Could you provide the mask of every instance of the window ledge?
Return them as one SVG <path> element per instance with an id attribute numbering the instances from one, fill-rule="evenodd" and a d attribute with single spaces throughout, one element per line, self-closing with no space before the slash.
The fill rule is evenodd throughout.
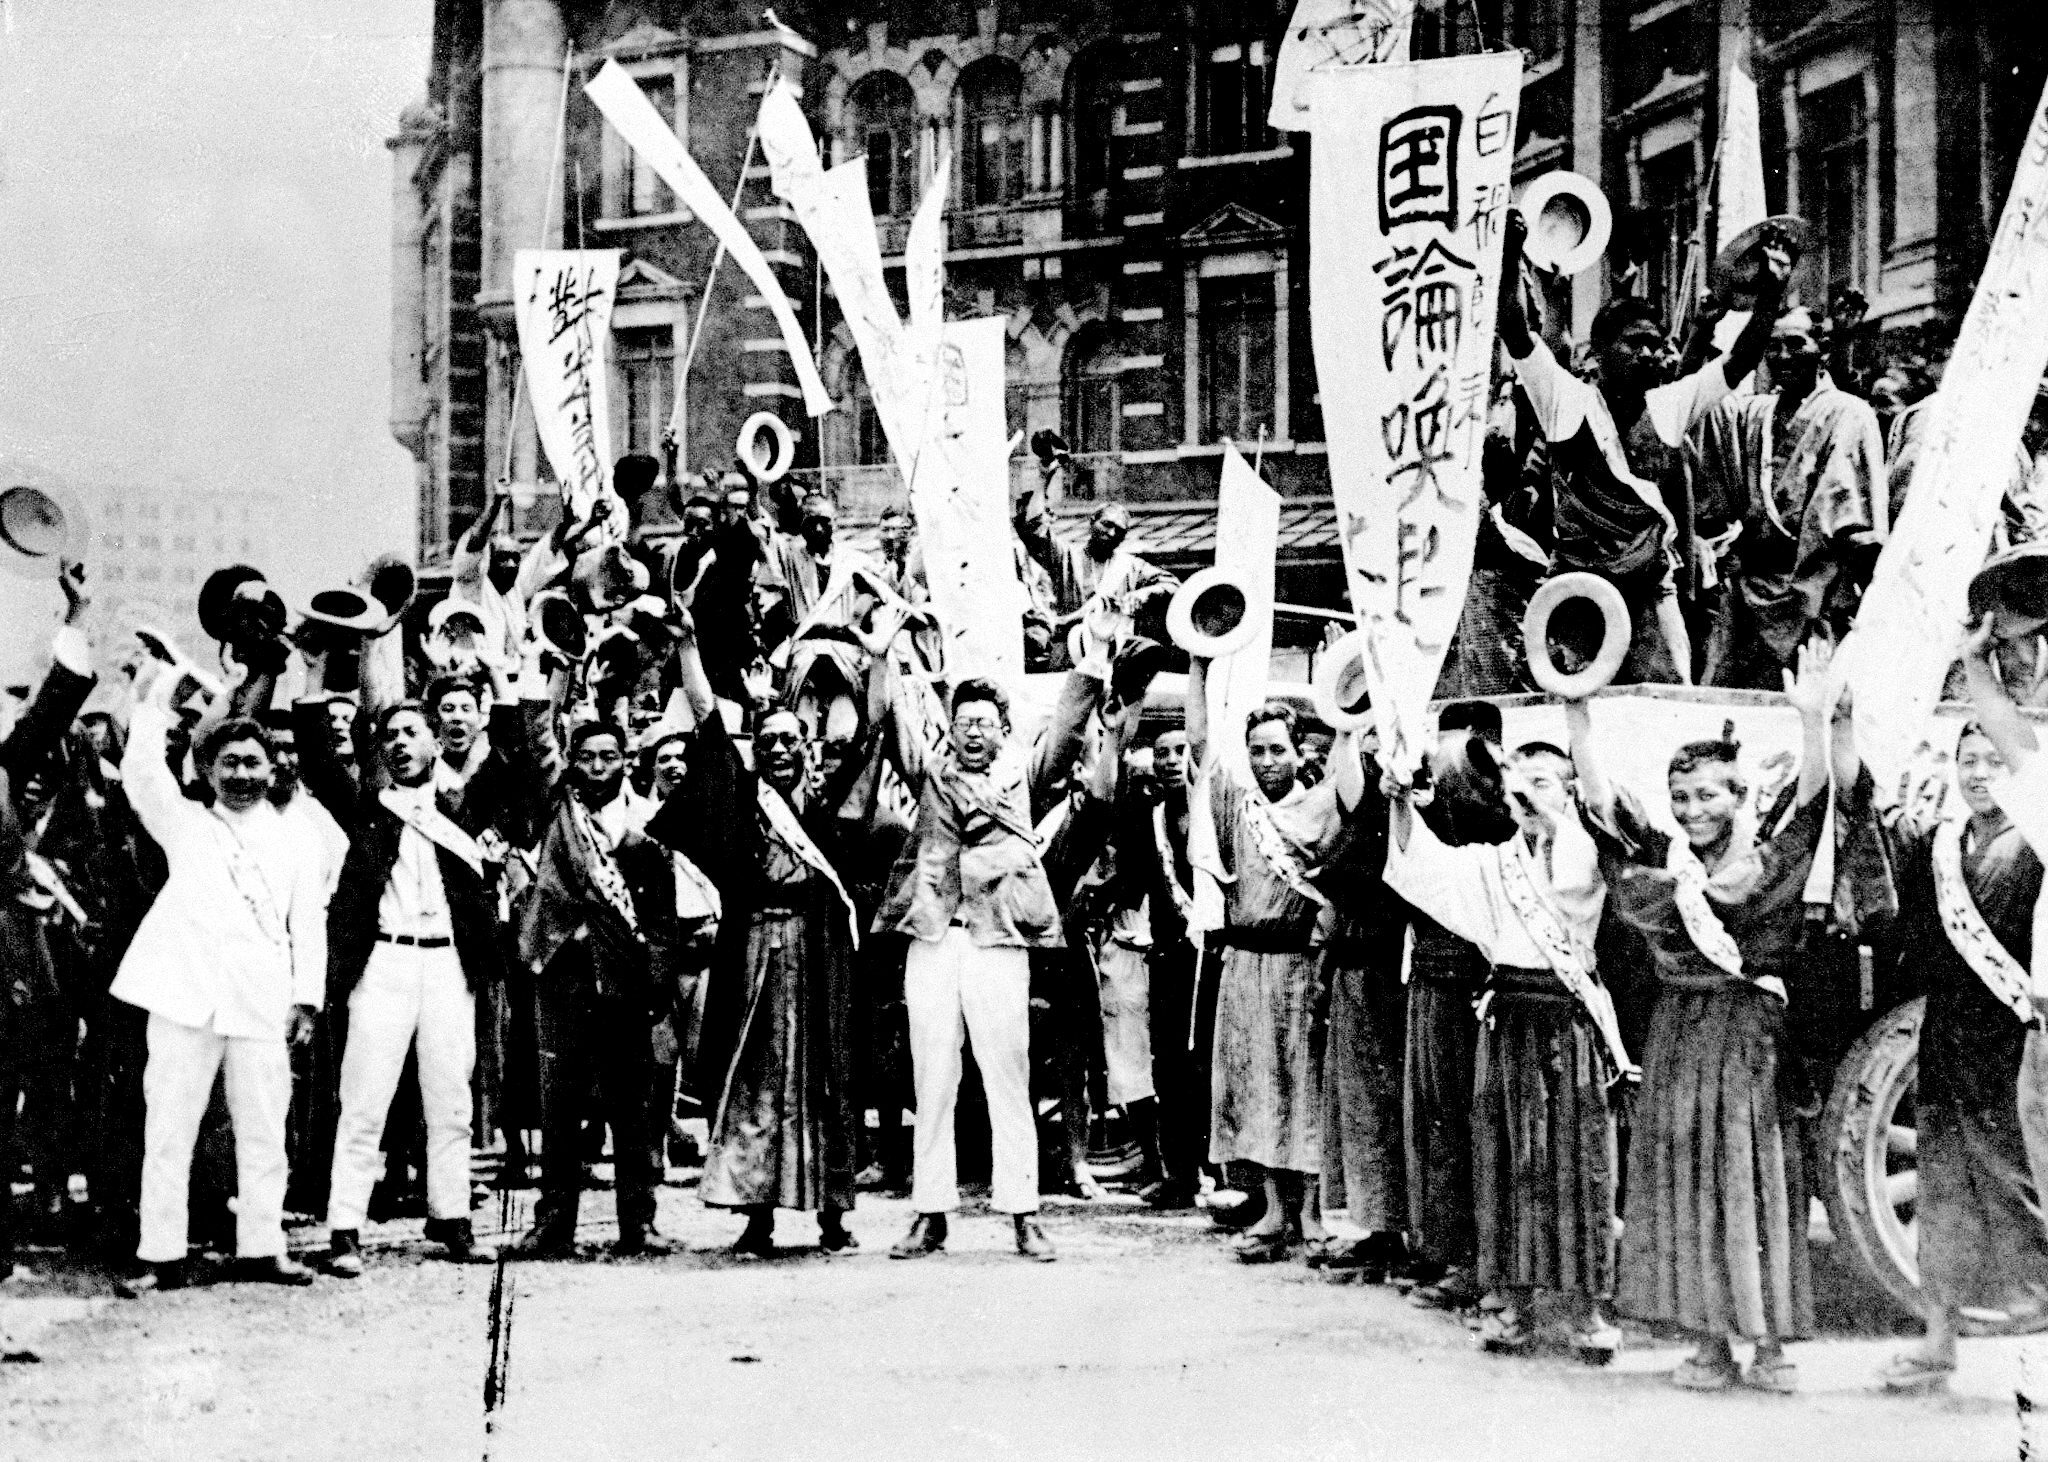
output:
<path id="1" fill-rule="evenodd" d="M 1177 159 L 1177 167 L 1184 170 L 1282 160 L 1294 156 L 1294 150 L 1290 144 L 1283 144 L 1272 149 L 1219 155 L 1195 156 L 1185 156 Z"/>
<path id="2" fill-rule="evenodd" d="M 693 223 L 697 217 L 692 210 L 682 209 L 659 214 L 640 215 L 618 218 L 600 219 L 588 225 L 593 232 L 602 233 L 627 232 L 642 229 L 671 227 Z"/>

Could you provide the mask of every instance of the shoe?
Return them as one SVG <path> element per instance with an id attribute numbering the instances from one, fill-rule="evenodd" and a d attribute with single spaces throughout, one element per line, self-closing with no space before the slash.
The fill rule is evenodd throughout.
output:
<path id="1" fill-rule="evenodd" d="M 512 1261 L 568 1259 L 574 1257 L 576 1250 L 574 1231 L 568 1228 L 537 1225 L 504 1251 L 504 1257 Z"/>
<path id="2" fill-rule="evenodd" d="M 767 1258 L 774 1255 L 773 1228 L 772 1216 L 766 1215 L 750 1216 L 742 1233 L 728 1251 L 735 1256 Z"/>
<path id="3" fill-rule="evenodd" d="M 890 1179 L 880 1163 L 870 1163 L 856 1174 L 855 1186 L 858 1191 L 877 1191 L 890 1186 Z"/>
<path id="4" fill-rule="evenodd" d="M 843 1218 L 836 1216 L 820 1218 L 820 1251 L 830 1254 L 859 1249 L 858 1241 L 845 1226 Z"/>
<path id="5" fill-rule="evenodd" d="M 1670 1383 L 1678 1388 L 1700 1392 L 1715 1392 L 1729 1390 L 1742 1381 L 1741 1369 L 1731 1356 L 1724 1353 L 1719 1360 L 1704 1360 L 1698 1355 L 1688 1357 L 1669 1375 Z"/>
<path id="6" fill-rule="evenodd" d="M 1569 1345 L 1580 1361 L 1590 1366 L 1605 1366 L 1611 1363 L 1621 1348 L 1623 1335 L 1619 1328 L 1603 1320 L 1599 1324 L 1573 1331 L 1569 1338 Z"/>
<path id="7" fill-rule="evenodd" d="M 1218 1202 L 1213 1194 L 1208 1210 L 1212 1222 L 1221 1228 L 1241 1231 L 1258 1222 L 1265 1214 L 1265 1200 L 1262 1193 L 1241 1194 L 1235 1201 Z"/>
<path id="8" fill-rule="evenodd" d="M 356 1279 L 363 1273 L 364 1263 L 360 1247 L 358 1230 L 340 1229 L 331 1232 L 329 1251 L 321 1266 L 324 1272 L 337 1278 Z"/>
<path id="9" fill-rule="evenodd" d="M 891 1259 L 917 1259 L 942 1251 L 945 1246 L 948 1230 L 948 1219 L 945 1213 L 917 1214 L 908 1233 L 890 1249 Z"/>
<path id="10" fill-rule="evenodd" d="M 236 1260 L 232 1276 L 239 1281 L 274 1284 L 292 1287 L 312 1286 L 316 1277 L 313 1270 L 286 1255 Z"/>
<path id="11" fill-rule="evenodd" d="M 1480 1325 L 1478 1335 L 1480 1348 L 1492 1353 L 1514 1355 L 1525 1354 L 1534 1346 L 1535 1335 L 1515 1310 L 1506 1309 L 1497 1313 L 1488 1315 Z"/>
<path id="12" fill-rule="evenodd" d="M 116 1283 L 114 1292 L 123 1299 L 138 1299 L 150 1293 L 175 1291 L 189 1287 L 192 1279 L 185 1263 L 173 1262 L 149 1264 L 142 1273 Z"/>
<path id="13" fill-rule="evenodd" d="M 1945 1388 L 1955 1368 L 1953 1363 L 1942 1365 L 1930 1362 L 1909 1350 L 1895 1356 L 1879 1371 L 1879 1379 L 1884 1390 L 1896 1394 L 1920 1395 L 1938 1391 Z"/>
<path id="14" fill-rule="evenodd" d="M 1755 1359 L 1743 1375 L 1743 1383 L 1750 1388 L 1772 1394 L 1788 1395 L 1796 1394 L 1798 1387 L 1798 1369 L 1795 1363 L 1785 1359 L 1781 1353 L 1773 1359 Z"/>
<path id="15" fill-rule="evenodd" d="M 489 1241 L 480 1241 L 474 1236 L 472 1220 L 465 1218 L 448 1220 L 428 1220 L 424 1229 L 424 1238 L 441 1246 L 439 1257 L 446 1261 L 460 1264 L 487 1265 L 495 1263 L 500 1256 L 499 1246 Z"/>
<path id="16" fill-rule="evenodd" d="M 1239 1262 L 1249 1264 L 1264 1264 L 1282 1261 L 1288 1257 L 1291 1246 L 1289 1235 L 1284 1229 L 1265 1234 L 1245 1233 L 1232 1245 L 1234 1254 Z"/>
<path id="17" fill-rule="evenodd" d="M 1180 1184 L 1163 1181 L 1144 1186 L 1137 1190 L 1137 1196 L 1146 1206 L 1159 1211 L 1177 1211 L 1190 1209 L 1196 1206 L 1196 1189 L 1190 1184 Z"/>
<path id="18" fill-rule="evenodd" d="M 1051 1262 L 1057 1259 L 1057 1252 L 1045 1237 L 1035 1217 L 1019 1213 L 1014 1218 L 1016 1252 L 1021 1256 L 1039 1262 Z"/>
<path id="19" fill-rule="evenodd" d="M 679 1252 L 680 1246 L 674 1241 L 656 1232 L 651 1224 L 633 1224 L 622 1226 L 619 1237 L 614 1241 L 611 1252 L 618 1257 L 664 1256 Z"/>

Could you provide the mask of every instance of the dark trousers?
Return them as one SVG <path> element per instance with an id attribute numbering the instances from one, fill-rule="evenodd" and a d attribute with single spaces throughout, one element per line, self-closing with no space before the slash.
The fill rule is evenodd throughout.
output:
<path id="1" fill-rule="evenodd" d="M 1198 1054 L 1193 1045 L 1193 1020 L 1200 959 L 1194 947 L 1183 940 L 1165 948 L 1155 948 L 1150 957 L 1149 1016 L 1153 1076 L 1157 1102 L 1160 1162 L 1167 1183 L 1194 1188 L 1206 1150 L 1210 1101 L 1207 1045 Z"/>
<path id="2" fill-rule="evenodd" d="M 591 1092 L 596 1092 L 596 1116 L 611 1128 L 617 1210 L 621 1230 L 652 1224 L 660 1172 L 654 1164 L 648 1097 L 654 1078 L 651 1039 L 653 1021 L 644 1003 L 600 993 L 587 948 L 580 942 L 567 945 L 535 983 L 535 1014 L 542 1128 L 545 1146 L 541 1195 L 536 1208 L 537 1225 L 565 1233 L 575 1229 L 582 1178 L 583 1145 L 579 1133 Z"/>

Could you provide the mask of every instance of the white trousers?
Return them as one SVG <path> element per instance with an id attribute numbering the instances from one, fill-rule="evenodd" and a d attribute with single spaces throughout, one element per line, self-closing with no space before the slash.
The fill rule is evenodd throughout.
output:
<path id="1" fill-rule="evenodd" d="M 959 1205 L 954 1118 L 963 1067 L 963 1036 L 970 1040 L 982 1078 L 991 1127 L 993 1168 L 991 1207 L 1009 1214 L 1035 1213 L 1039 1207 L 1037 1136 L 1030 1096 L 1029 1029 L 1030 952 L 1021 948 L 975 946 L 966 930 L 953 926 L 938 942 L 912 941 L 906 958 L 905 989 L 916 1103 L 912 1205 L 917 1213 L 947 1213 Z"/>
<path id="2" fill-rule="evenodd" d="M 340 1105 L 330 1179 L 329 1229 L 359 1231 L 383 1164 L 381 1140 L 408 1050 L 415 1049 L 425 1123 L 428 1212 L 434 1219 L 464 1219 L 470 1214 L 471 1081 L 476 1055 L 474 999 L 454 948 L 427 949 L 378 943 L 349 1001 L 349 1023 L 340 1076 Z"/>
<path id="3" fill-rule="evenodd" d="M 189 1178 L 194 1148 L 217 1075 L 225 1068 L 225 1094 L 233 1131 L 237 1169 L 237 1255 L 244 1259 L 276 1257 L 286 1253 L 282 1214 L 288 1174 L 285 1134 L 292 1087 L 289 1050 L 282 1029 L 274 1039 L 235 1038 L 178 1024 L 152 1013 L 147 1024 L 148 1054 L 143 1081 L 146 1107 L 138 1259 L 148 1263 L 171 1263 L 187 1258 Z"/>

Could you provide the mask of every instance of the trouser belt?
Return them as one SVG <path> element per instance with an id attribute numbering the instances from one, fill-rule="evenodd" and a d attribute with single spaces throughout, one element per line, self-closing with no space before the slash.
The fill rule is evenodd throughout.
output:
<path id="1" fill-rule="evenodd" d="M 440 949 L 453 947 L 454 940 L 448 936 L 427 936 L 397 935 L 380 932 L 377 936 L 377 942 L 422 949 Z"/>

